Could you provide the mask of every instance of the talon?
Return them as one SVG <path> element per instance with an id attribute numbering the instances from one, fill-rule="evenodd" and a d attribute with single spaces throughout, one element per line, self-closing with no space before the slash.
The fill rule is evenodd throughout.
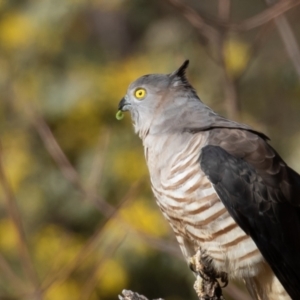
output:
<path id="1" fill-rule="evenodd" d="M 213 260 L 206 252 L 199 249 L 193 257 L 189 258 L 189 266 L 192 271 L 197 274 L 197 278 L 194 285 L 194 288 L 200 300 L 224 299 L 222 295 L 222 288 L 225 288 L 228 284 L 228 277 L 226 272 L 220 272 L 215 269 L 213 262 Z"/>
<path id="2" fill-rule="evenodd" d="M 221 272 L 219 277 L 223 285 L 222 284 L 221 288 L 225 288 L 228 284 L 229 280 L 228 282 L 228 277 L 227 273 L 223 272 Z"/>
<path id="3" fill-rule="evenodd" d="M 190 257 L 189 260 L 188 265 L 191 271 L 195 273 L 198 273 L 196 269 L 196 265 L 194 259 L 194 257 Z"/>

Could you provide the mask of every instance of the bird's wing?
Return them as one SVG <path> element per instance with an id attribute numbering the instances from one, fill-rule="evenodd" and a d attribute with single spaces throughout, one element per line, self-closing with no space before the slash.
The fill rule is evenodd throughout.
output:
<path id="1" fill-rule="evenodd" d="M 300 299 L 300 178 L 298 174 L 286 165 L 280 157 L 265 140 L 253 133 L 244 130 L 218 129 L 211 134 L 210 144 L 203 148 L 200 157 L 200 164 L 201 168 L 213 185 L 220 199 L 238 225 L 252 238 L 277 277 L 286 290 L 293 299 Z"/>

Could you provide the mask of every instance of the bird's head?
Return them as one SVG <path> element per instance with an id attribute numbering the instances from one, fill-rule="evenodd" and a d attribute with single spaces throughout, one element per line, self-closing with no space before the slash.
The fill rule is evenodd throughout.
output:
<path id="1" fill-rule="evenodd" d="M 179 68 L 170 74 L 155 74 L 145 75 L 139 78 L 130 84 L 126 94 L 119 104 L 119 111 L 130 111 L 135 130 L 137 132 L 142 136 L 147 132 L 152 131 L 165 130 L 169 127 L 174 129 L 174 123 L 178 122 L 179 118 L 188 108 L 194 101 L 200 102 L 194 90 L 187 80 L 185 73 L 189 63 L 187 59 Z"/>

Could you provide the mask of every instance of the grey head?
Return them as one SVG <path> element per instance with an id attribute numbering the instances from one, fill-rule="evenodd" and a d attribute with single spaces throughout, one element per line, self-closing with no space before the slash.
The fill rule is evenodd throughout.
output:
<path id="1" fill-rule="evenodd" d="M 231 121 L 218 115 L 202 102 L 197 95 L 195 90 L 188 81 L 186 75 L 186 70 L 189 64 L 189 60 L 186 60 L 178 69 L 169 74 L 155 74 L 145 75 L 132 82 L 129 86 L 126 94 L 119 104 L 119 110 L 124 111 L 130 111 L 135 130 L 143 138 L 149 134 L 163 134 L 167 132 L 180 132 L 187 131 L 194 132 L 206 130 L 216 127 L 222 127 L 239 128 L 249 130 L 249 126 Z"/>

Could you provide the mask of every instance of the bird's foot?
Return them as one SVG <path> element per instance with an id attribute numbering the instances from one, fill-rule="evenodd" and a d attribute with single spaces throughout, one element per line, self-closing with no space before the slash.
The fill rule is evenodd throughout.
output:
<path id="1" fill-rule="evenodd" d="M 190 267 L 194 273 L 196 273 L 197 278 L 194 285 L 194 288 L 200 300 L 223 300 L 222 291 L 221 289 L 227 286 L 228 282 L 228 277 L 226 272 L 220 272 L 216 271 L 214 267 L 212 262 L 212 258 L 208 256 L 206 252 L 201 249 L 199 249 L 195 255 L 190 258 Z M 219 282 L 218 279 L 222 282 L 222 287 Z"/>

